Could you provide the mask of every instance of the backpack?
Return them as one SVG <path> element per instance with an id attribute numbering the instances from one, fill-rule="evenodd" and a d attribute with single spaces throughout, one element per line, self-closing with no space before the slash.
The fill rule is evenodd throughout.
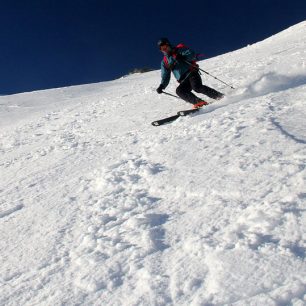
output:
<path id="1" fill-rule="evenodd" d="M 176 53 L 175 53 L 178 49 L 182 49 L 185 48 L 190 49 L 187 46 L 182 43 L 178 44 L 174 49 L 174 57 L 173 55 L 174 59 L 176 57 Z M 193 68 L 193 66 L 195 66 L 199 56 L 203 55 L 201 54 L 196 54 L 196 60 L 190 61 L 191 65 L 191 71 Z M 168 60 L 166 56 L 166 54 L 163 59 L 163 61 L 167 69 L 170 69 L 170 64 L 169 66 Z"/>

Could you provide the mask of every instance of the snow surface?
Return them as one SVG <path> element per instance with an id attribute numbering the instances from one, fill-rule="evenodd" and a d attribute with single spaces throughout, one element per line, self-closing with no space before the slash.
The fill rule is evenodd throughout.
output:
<path id="1" fill-rule="evenodd" d="M 202 68 L 235 86 L 237 90 L 226 89 L 215 80 L 203 74 L 204 83 L 227 93 L 227 98 L 204 109 L 199 114 L 182 118 L 169 125 L 154 127 L 149 123 L 186 108 L 185 102 L 154 92 L 160 81 L 160 71 L 135 75 L 109 82 L 0 97 L 0 172 L 0 305 L 260 305 L 267 306 L 306 305 L 306 167 L 306 68 L 306 21 L 259 43 L 200 63 Z M 177 85 L 173 78 L 167 91 L 174 93 Z"/>

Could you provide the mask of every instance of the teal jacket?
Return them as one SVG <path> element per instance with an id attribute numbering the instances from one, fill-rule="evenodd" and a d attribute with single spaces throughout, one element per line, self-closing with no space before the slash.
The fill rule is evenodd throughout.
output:
<path id="1" fill-rule="evenodd" d="M 195 70 L 190 65 L 185 62 L 180 60 L 176 60 L 176 55 L 179 54 L 183 56 L 185 60 L 190 62 L 195 63 L 197 57 L 195 52 L 182 44 L 180 44 L 176 47 L 175 47 L 170 55 L 169 54 L 165 55 L 161 63 L 161 84 L 165 90 L 168 85 L 170 81 L 171 73 L 172 70 L 174 77 L 180 82 L 187 76 L 190 71 Z"/>

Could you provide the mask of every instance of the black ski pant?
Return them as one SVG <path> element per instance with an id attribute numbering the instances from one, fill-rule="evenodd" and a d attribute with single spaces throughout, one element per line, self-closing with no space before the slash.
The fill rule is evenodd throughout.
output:
<path id="1" fill-rule="evenodd" d="M 179 86 L 177 87 L 176 92 L 178 96 L 187 102 L 194 104 L 199 103 L 197 102 L 201 99 L 194 95 L 191 91 L 193 90 L 198 93 L 201 93 L 213 99 L 218 99 L 224 96 L 223 95 L 223 94 L 209 87 L 202 84 L 202 80 L 200 75 L 198 71 L 192 71 L 181 81 Z"/>

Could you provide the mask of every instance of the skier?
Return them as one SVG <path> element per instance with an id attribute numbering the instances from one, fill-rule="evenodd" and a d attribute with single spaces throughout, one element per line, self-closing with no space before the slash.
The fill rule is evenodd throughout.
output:
<path id="1" fill-rule="evenodd" d="M 198 108 L 208 104 L 207 102 L 199 98 L 192 93 L 193 90 L 198 93 L 204 94 L 211 98 L 218 100 L 224 97 L 223 94 L 207 86 L 203 85 L 196 61 L 196 56 L 195 52 L 184 45 L 180 44 L 175 47 L 173 47 L 167 38 L 161 38 L 158 42 L 158 47 L 164 55 L 164 57 L 161 63 L 161 83 L 157 89 L 157 93 L 161 94 L 168 85 L 171 77 L 171 70 L 180 84 L 176 90 L 178 96 L 187 102 L 193 104 L 193 108 Z"/>

